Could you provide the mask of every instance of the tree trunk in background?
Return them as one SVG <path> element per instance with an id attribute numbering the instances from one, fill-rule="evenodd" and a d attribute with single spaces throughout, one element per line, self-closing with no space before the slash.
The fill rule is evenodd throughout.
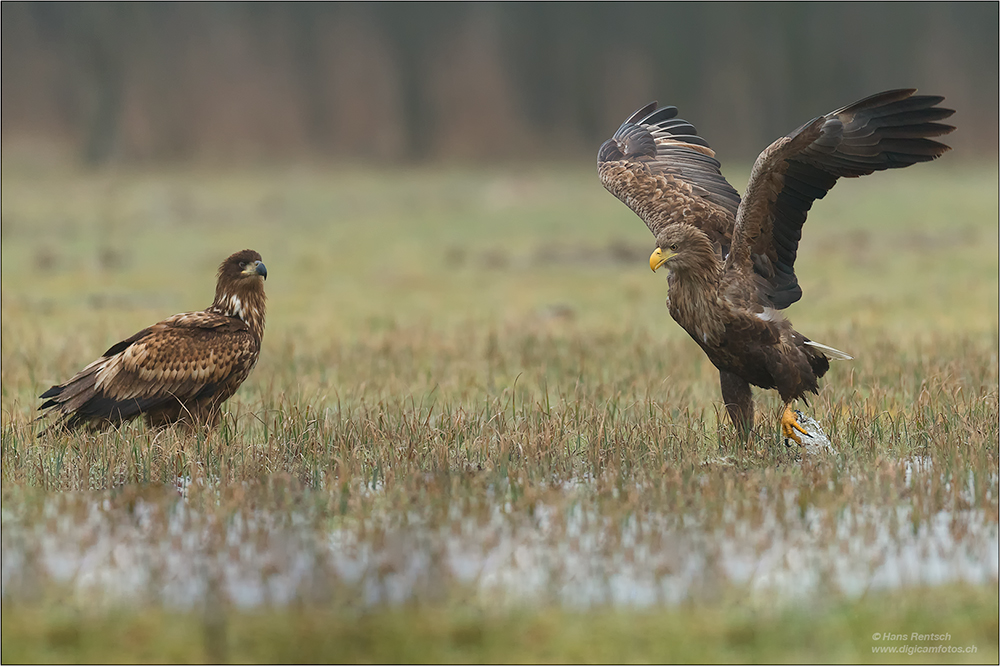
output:
<path id="1" fill-rule="evenodd" d="M 907 86 L 947 97 L 960 130 L 949 137 L 957 155 L 995 155 L 998 137 L 998 5 L 994 3 L 540 3 L 222 3 L 216 4 L 2 3 L 2 118 L 4 143 L 62 142 L 85 164 L 99 165 L 110 160 L 219 158 L 288 159 L 312 154 L 337 159 L 584 159 L 636 108 L 653 99 L 678 106 L 727 161 L 752 159 L 763 146 L 814 116 L 880 90 Z"/>

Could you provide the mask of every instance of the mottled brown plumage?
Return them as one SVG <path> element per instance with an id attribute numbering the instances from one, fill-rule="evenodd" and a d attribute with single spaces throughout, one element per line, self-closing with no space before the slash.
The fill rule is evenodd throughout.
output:
<path id="1" fill-rule="evenodd" d="M 206 310 L 174 315 L 116 344 L 65 383 L 52 387 L 39 397 L 47 399 L 38 409 L 61 415 L 57 424 L 71 430 L 85 425 L 93 430 L 121 423 L 142 415 L 150 426 L 161 426 L 180 421 L 190 426 L 216 424 L 223 402 L 233 395 L 250 373 L 258 359 L 265 321 L 265 296 L 263 286 L 267 273 L 259 253 L 243 249 L 228 258 L 220 265 L 214 302 Z"/>
<path id="2" fill-rule="evenodd" d="M 649 264 L 654 270 L 664 264 L 670 271 L 668 305 L 671 316 L 687 331 L 719 369 L 722 394 L 732 421 L 746 432 L 754 424 L 751 385 L 777 389 L 786 404 L 818 389 L 818 380 L 829 369 L 829 359 L 849 356 L 804 338 L 779 312 L 802 297 L 794 266 L 802 225 L 814 200 L 824 197 L 840 177 L 854 177 L 934 159 L 950 148 L 930 138 L 950 133 L 954 127 L 937 122 L 954 114 L 952 110 L 938 107 L 942 96 L 914 96 L 915 89 L 881 92 L 815 119 L 770 145 L 757 159 L 743 200 L 723 177 L 713 152 L 690 124 L 676 118 L 675 107 L 658 108 L 655 102 L 634 113 L 599 150 L 598 169 L 603 184 L 642 218 L 658 240 Z M 783 419 L 785 435 L 798 440 L 793 427 Z"/>

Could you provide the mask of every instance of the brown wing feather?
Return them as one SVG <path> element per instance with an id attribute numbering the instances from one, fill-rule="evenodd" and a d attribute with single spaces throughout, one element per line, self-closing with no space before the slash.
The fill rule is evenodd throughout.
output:
<path id="1" fill-rule="evenodd" d="M 676 117 L 676 107 L 658 107 L 654 102 L 635 112 L 599 150 L 597 171 L 604 186 L 643 219 L 655 237 L 667 224 L 682 223 L 692 225 L 706 233 L 720 253 L 727 252 L 740 199 L 738 194 L 721 174 L 720 166 L 707 142 L 699 136 L 692 125 Z"/>
<path id="2" fill-rule="evenodd" d="M 949 150 L 949 146 L 930 139 L 953 131 L 954 127 L 936 122 L 951 116 L 955 111 L 937 106 L 944 98 L 939 96 L 914 96 L 915 90 L 907 89 L 879 93 L 808 122 L 793 133 L 776 141 L 759 156 L 753 168 L 747 190 L 737 215 L 732 250 L 726 262 L 726 272 L 733 271 L 753 279 L 760 299 L 767 305 L 781 310 L 800 299 L 802 293 L 793 270 L 803 223 L 813 202 L 825 196 L 840 177 L 857 177 L 892 168 L 899 168 L 934 159 Z"/>
<path id="3" fill-rule="evenodd" d="M 39 409 L 57 409 L 67 418 L 65 425 L 72 428 L 91 422 L 121 422 L 142 413 L 154 419 L 158 411 L 170 412 L 169 417 L 176 418 L 186 411 L 197 417 L 215 408 L 232 395 L 249 374 L 258 357 L 260 342 L 245 323 L 237 319 L 209 312 L 196 312 L 175 315 L 113 346 L 99 359 L 90 364 L 66 383 L 49 389 L 41 396 L 48 399 Z"/>

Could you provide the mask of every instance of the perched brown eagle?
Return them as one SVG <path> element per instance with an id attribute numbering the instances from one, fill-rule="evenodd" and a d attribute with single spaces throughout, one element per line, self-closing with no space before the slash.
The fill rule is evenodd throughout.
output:
<path id="1" fill-rule="evenodd" d="M 70 430 L 84 425 L 93 430 L 144 416 L 151 428 L 181 421 L 189 426 L 204 425 L 213 426 L 218 420 L 222 403 L 233 395 L 250 373 L 258 359 L 265 322 L 265 295 L 263 285 L 267 272 L 259 254 L 251 249 L 230 255 L 219 267 L 215 298 L 207 310 L 174 315 L 116 344 L 65 383 L 52 387 L 39 397 L 46 399 L 39 409 L 61 414 L 59 424 Z"/>
<path id="2" fill-rule="evenodd" d="M 829 369 L 829 359 L 850 359 L 848 355 L 812 341 L 796 331 L 779 311 L 800 299 L 802 293 L 793 268 L 802 226 L 813 202 L 825 196 L 840 177 L 855 177 L 935 159 L 950 148 L 930 138 L 950 133 L 955 127 L 937 122 L 953 115 L 953 110 L 939 107 L 942 96 L 914 96 L 914 89 L 881 92 L 817 118 L 773 143 L 756 159 L 743 200 L 722 175 L 713 151 L 691 124 L 678 118 L 676 107 L 658 108 L 656 101 L 635 112 L 599 150 L 598 171 L 603 185 L 641 217 L 655 236 L 657 247 L 650 258 L 650 268 L 668 267 L 668 306 L 671 316 L 685 329 L 719 370 L 722 393 L 731 421 L 746 435 L 754 425 L 751 385 L 778 390 L 785 406 L 781 419 L 783 435 L 802 443 L 795 430 L 805 433 L 789 406 L 793 400 L 818 391 L 818 380 Z"/>

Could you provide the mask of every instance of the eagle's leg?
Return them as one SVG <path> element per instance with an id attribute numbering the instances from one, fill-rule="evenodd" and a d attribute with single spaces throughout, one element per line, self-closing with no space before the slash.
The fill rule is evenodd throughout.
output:
<path id="1" fill-rule="evenodd" d="M 789 438 L 793 440 L 801 447 L 802 442 L 798 435 L 795 431 L 797 430 L 808 437 L 812 436 L 799 424 L 795 413 L 791 408 L 791 402 L 785 404 L 784 410 L 781 419 L 782 432 L 787 442 Z"/>
<path id="2" fill-rule="evenodd" d="M 720 383 L 723 399 L 730 419 L 744 440 L 749 439 L 754 423 L 754 410 L 751 387 L 748 382 L 736 375 L 720 369 Z"/>

